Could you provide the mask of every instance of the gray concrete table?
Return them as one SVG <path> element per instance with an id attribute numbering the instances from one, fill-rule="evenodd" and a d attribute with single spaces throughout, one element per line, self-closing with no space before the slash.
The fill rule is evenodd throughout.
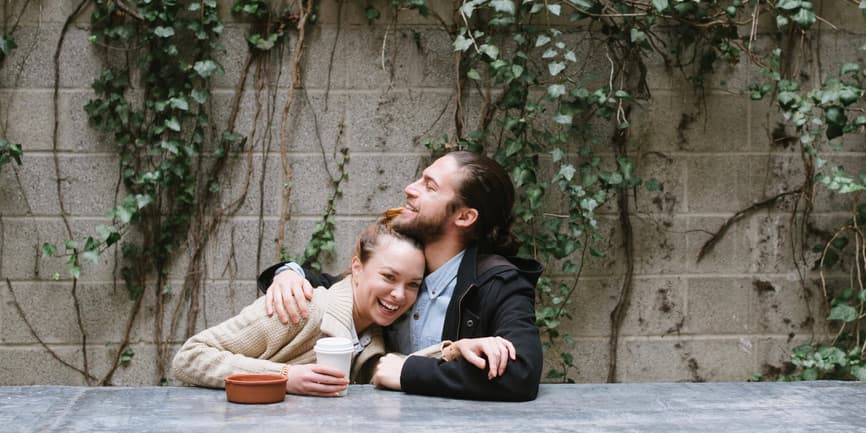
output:
<path id="1" fill-rule="evenodd" d="M 377 390 L 370 386 L 351 386 L 347 398 L 321 398 L 288 396 L 284 402 L 270 405 L 241 405 L 226 402 L 224 391 L 188 387 L 92 388 L 53 386 L 0 387 L 0 432 L 371 432 L 567 432 L 705 432 L 782 433 L 809 432 L 832 433 L 866 432 L 866 384 L 846 382 L 803 382 L 799 383 L 699 383 L 542 385 L 538 400 L 525 403 L 477 402 L 434 398 Z"/>

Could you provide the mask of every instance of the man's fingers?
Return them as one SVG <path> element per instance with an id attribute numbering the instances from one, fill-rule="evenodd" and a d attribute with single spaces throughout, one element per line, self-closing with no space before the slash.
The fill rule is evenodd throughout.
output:
<path id="1" fill-rule="evenodd" d="M 292 305 L 288 306 L 288 298 L 286 304 L 287 309 L 293 313 L 293 323 L 295 317 L 298 315 L 304 318 L 308 317 L 309 312 L 305 300 L 305 296 L 303 284 L 299 285 L 293 285 L 291 289 L 292 300 Z M 309 284 L 304 281 L 304 283 Z"/>
<path id="2" fill-rule="evenodd" d="M 272 284 L 268 289 L 265 296 L 266 300 L 265 302 L 266 314 L 269 318 L 273 315 L 274 311 L 272 306 L 273 304 L 273 291 L 275 290 Z"/>
<path id="3" fill-rule="evenodd" d="M 306 300 L 311 301 L 313 298 L 313 286 L 306 280 L 303 281 L 303 285 L 304 295 Z"/>
<path id="4" fill-rule="evenodd" d="M 275 310 L 280 322 L 286 325 L 289 321 L 289 316 L 285 311 L 282 292 L 277 285 L 273 291 L 273 307 Z"/>

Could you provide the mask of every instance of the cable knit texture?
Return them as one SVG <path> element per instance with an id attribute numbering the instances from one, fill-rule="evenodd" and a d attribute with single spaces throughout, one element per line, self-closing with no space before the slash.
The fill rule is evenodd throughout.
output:
<path id="1" fill-rule="evenodd" d="M 351 277 L 346 277 L 329 289 L 317 288 L 310 304 L 310 316 L 297 324 L 281 324 L 275 314 L 269 318 L 265 313 L 265 298 L 261 297 L 245 308 L 237 315 L 190 338 L 175 356 L 172 364 L 175 378 L 187 383 L 223 389 L 225 376 L 236 373 L 280 373 L 283 364 L 306 364 L 315 362 L 314 345 L 319 338 L 333 336 L 351 338 L 353 296 Z M 369 376 L 369 372 L 358 371 L 373 357 L 384 353 L 384 346 L 380 332 L 375 332 L 373 340 L 353 362 L 352 379 Z"/>

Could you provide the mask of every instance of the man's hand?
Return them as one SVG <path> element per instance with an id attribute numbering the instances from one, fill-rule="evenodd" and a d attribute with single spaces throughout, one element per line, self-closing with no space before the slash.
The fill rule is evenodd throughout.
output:
<path id="1" fill-rule="evenodd" d="M 403 365 L 405 361 L 405 357 L 395 354 L 387 354 L 378 361 L 373 378 L 373 384 L 380 388 L 396 390 L 401 390 L 400 378 Z"/>
<path id="2" fill-rule="evenodd" d="M 508 360 L 516 360 L 516 350 L 511 342 L 501 337 L 482 337 L 484 338 L 462 339 L 451 344 L 459 350 L 461 356 L 468 362 L 474 365 L 480 369 L 485 369 L 489 360 L 488 379 L 492 379 L 503 374 L 504 374 Z M 485 359 L 480 356 L 484 355 Z"/>
<path id="3" fill-rule="evenodd" d="M 302 318 L 307 318 L 309 314 L 308 302 L 313 296 L 313 289 L 309 282 L 292 270 L 286 270 L 275 276 L 266 293 L 266 299 L 265 306 L 268 317 L 272 316 L 275 311 L 281 323 L 286 324 L 290 321 L 296 324 L 300 322 Z"/>
<path id="4" fill-rule="evenodd" d="M 317 364 L 301 364 L 297 365 L 290 365 L 288 371 L 288 380 L 286 386 L 286 392 L 293 394 L 298 394 L 325 397 L 333 397 L 338 396 L 338 393 L 346 389 L 349 382 L 345 377 L 342 371 L 321 365 Z"/>

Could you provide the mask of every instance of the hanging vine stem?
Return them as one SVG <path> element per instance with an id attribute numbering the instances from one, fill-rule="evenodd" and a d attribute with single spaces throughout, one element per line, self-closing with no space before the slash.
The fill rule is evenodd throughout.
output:
<path id="1" fill-rule="evenodd" d="M 283 187 L 281 197 L 280 219 L 278 226 L 278 239 L 276 249 L 276 259 L 279 259 L 281 250 L 285 247 L 286 226 L 290 217 L 290 202 L 292 187 L 292 171 L 291 164 L 288 158 L 288 139 L 287 134 L 288 116 L 293 104 L 295 90 L 302 85 L 301 63 L 303 59 L 305 36 L 305 29 L 308 18 L 313 11 L 313 0 L 302 0 L 298 3 L 300 8 L 298 24 L 297 23 L 298 37 L 295 46 L 292 65 L 292 78 L 287 97 L 287 101 L 284 107 L 281 120 L 280 143 L 280 151 L 283 174 Z"/>
<path id="2" fill-rule="evenodd" d="M 58 153 L 59 129 L 59 104 L 60 66 L 59 57 L 70 25 L 84 9 L 90 0 L 82 0 L 64 23 L 55 50 L 53 58 L 54 70 L 53 108 L 52 151 L 55 175 L 55 183 L 61 217 L 69 240 L 73 238 L 73 233 L 68 218 L 68 213 L 65 207 L 65 202 L 61 184 L 62 180 Z M 84 328 L 81 314 L 81 310 L 77 292 L 78 288 L 78 275 L 73 275 L 71 294 L 76 316 L 76 320 L 81 336 L 81 343 L 84 376 L 89 384 L 93 376 L 89 372 L 87 349 L 87 334 Z M 78 248 L 72 248 L 73 253 L 70 261 L 73 267 L 79 267 Z"/>

